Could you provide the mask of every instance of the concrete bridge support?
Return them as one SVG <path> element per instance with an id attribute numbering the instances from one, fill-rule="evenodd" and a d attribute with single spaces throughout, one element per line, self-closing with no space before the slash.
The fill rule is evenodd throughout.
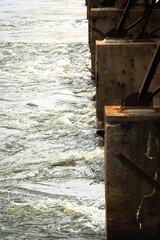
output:
<path id="1" fill-rule="evenodd" d="M 93 77 L 95 74 L 95 56 L 96 40 L 104 40 L 106 33 L 117 27 L 120 20 L 122 16 L 124 10 L 120 9 L 112 8 L 104 8 L 102 9 L 98 8 L 96 9 L 91 9 L 90 16 L 90 29 L 91 27 L 90 36 L 90 40 L 91 60 L 91 70 Z M 143 15 L 144 9 L 140 8 L 138 9 L 132 9 L 130 12 L 129 17 L 128 17 L 125 25 L 126 27 L 128 26 L 139 18 Z M 152 15 L 148 25 L 147 28 L 147 32 L 149 32 L 153 29 L 157 27 L 157 23 L 159 22 L 160 24 L 160 9 L 155 9 Z M 138 37 L 137 36 L 141 28 L 143 22 L 139 24 L 127 33 L 125 37 L 130 39 L 134 39 Z M 154 35 L 160 35 L 160 30 Z"/>
<path id="2" fill-rule="evenodd" d="M 144 78 L 153 55 L 157 45 L 157 42 L 152 41 L 142 42 L 138 42 L 121 40 L 111 40 L 107 43 L 103 43 L 102 41 L 96 41 L 96 93 L 96 121 L 97 131 L 104 131 L 104 107 L 106 106 L 121 105 L 122 99 L 128 96 L 133 92 L 139 92 L 139 90 Z M 153 91 L 159 84 L 160 65 L 157 70 L 149 90 Z M 156 105 L 160 105 L 160 93 L 154 99 Z"/>
<path id="3" fill-rule="evenodd" d="M 117 1 L 111 0 L 86 0 L 87 10 L 88 27 L 89 34 L 88 35 L 89 43 L 91 43 L 91 31 L 92 33 L 91 21 L 92 9 L 98 8 L 100 9 L 108 7 L 110 8 L 110 7 L 123 8 L 125 5 L 126 0 L 115 0 Z M 108 6 L 108 2 L 110 2 L 109 6 Z M 97 39 L 95 40 L 99 40 L 101 39 Z"/>
<path id="4" fill-rule="evenodd" d="M 156 240 L 160 239 L 160 153 L 160 93 L 154 97 L 154 108 L 151 108 L 151 101 L 148 100 L 148 91 L 142 99 L 149 103 L 146 109 L 141 108 L 128 110 L 121 108 L 122 100 L 133 93 L 137 96 L 150 64 L 155 51 L 159 54 L 159 44 L 157 48 L 160 37 L 160 2 L 153 11 L 143 36 L 139 34 L 142 28 L 143 23 L 148 20 L 148 15 L 144 15 L 146 0 L 139 0 L 135 1 L 123 26 L 116 36 L 114 34 L 117 29 L 124 12 L 124 7 L 127 0 L 112 1 L 110 7 L 104 4 L 110 0 L 101 1 L 99 0 L 88 0 L 89 39 L 91 54 L 91 70 L 92 74 L 95 78 L 96 90 L 96 124 L 97 132 L 101 133 L 105 131 L 105 178 L 106 226 L 107 240 L 145 240 Z M 156 69 L 152 83 L 149 88 L 149 92 L 155 90 L 159 84 L 160 68 L 160 64 Z M 137 21 L 138 23 L 126 33 L 124 29 L 140 18 L 144 22 Z M 145 39 L 146 34 L 156 28 L 159 30 Z M 160 61 L 157 56 L 156 61 Z M 134 98 L 135 103 L 138 98 Z M 128 103 L 126 99 L 124 105 Z M 133 100 L 132 98 L 129 103 Z"/>
<path id="5" fill-rule="evenodd" d="M 160 178 L 160 108 L 158 107 L 147 110 L 142 110 L 120 111 L 120 107 L 105 107 L 105 162 L 106 194 L 106 224 L 107 240 L 112 240 L 127 239 L 133 240 L 152 239 L 160 239 L 160 190 L 160 186 L 159 182 Z M 155 179 L 158 183 L 157 186 L 154 182 Z M 134 165 L 138 166 L 139 170 Z M 133 163 L 129 165 L 130 162 Z"/>

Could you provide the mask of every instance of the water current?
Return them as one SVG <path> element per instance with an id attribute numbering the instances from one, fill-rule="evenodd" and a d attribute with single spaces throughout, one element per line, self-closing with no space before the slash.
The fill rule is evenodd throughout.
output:
<path id="1" fill-rule="evenodd" d="M 90 76 L 90 56 L 88 42 L 88 24 L 86 18 L 85 0 L 0 0 L 0 7 L 0 130 L 0 240 L 35 240 L 52 239 L 105 240 L 104 226 L 105 222 L 104 205 L 104 152 L 102 139 L 96 134 L 95 125 L 95 110 L 92 99 L 95 93 L 95 88 Z"/>

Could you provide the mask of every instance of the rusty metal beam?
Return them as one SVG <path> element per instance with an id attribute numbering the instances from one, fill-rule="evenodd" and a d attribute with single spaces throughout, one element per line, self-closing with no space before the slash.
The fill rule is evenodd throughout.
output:
<path id="1" fill-rule="evenodd" d="M 160 30 L 160 26 L 158 26 L 158 27 L 154 29 L 145 35 L 144 37 L 147 38 L 159 30 Z"/>
<path id="2" fill-rule="evenodd" d="M 152 81 L 157 68 L 160 61 L 160 40 L 159 42 L 156 49 L 151 61 L 144 79 L 139 91 L 139 93 L 133 93 L 128 96 L 122 100 L 122 107 L 123 109 L 128 108 L 152 108 L 153 106 L 153 97 L 160 92 L 160 86 L 159 86 L 152 92 L 148 92 L 148 90 Z"/>
<path id="3" fill-rule="evenodd" d="M 137 102 L 140 102 L 145 100 L 148 90 L 152 81 L 154 75 L 158 66 L 160 59 L 160 41 L 158 44 L 155 52 L 152 59 L 147 72 L 143 82 L 139 91 L 139 96 L 138 94 Z"/>
<path id="4" fill-rule="evenodd" d="M 156 5 L 156 0 L 152 0 L 152 2 L 150 3 L 146 0 L 146 4 L 145 9 L 143 13 L 142 17 L 141 17 L 127 27 L 124 27 L 128 16 L 132 6 L 134 4 L 135 0 L 128 0 L 122 16 L 120 20 L 116 29 L 113 29 L 106 34 L 106 38 L 111 37 L 124 37 L 129 30 L 130 30 L 138 24 L 143 21 L 145 21 L 144 22 L 141 29 L 139 35 L 138 33 L 137 39 L 139 39 L 144 38 L 152 33 L 152 30 L 149 34 L 145 32 L 154 8 Z M 153 32 L 156 32 L 157 30 L 158 29 L 154 29 Z"/>
<path id="5" fill-rule="evenodd" d="M 156 180 L 151 176 L 143 169 L 136 164 L 127 157 L 121 153 L 117 153 L 115 156 L 123 163 L 126 165 L 137 174 L 142 177 L 154 187 L 158 190 L 160 190 L 160 182 Z"/>
<path id="6" fill-rule="evenodd" d="M 151 4 L 148 3 L 146 6 L 143 16 L 144 20 L 144 23 L 140 32 L 137 38 L 143 38 L 144 35 L 148 24 L 153 10 L 156 3 L 156 0 L 152 0 Z"/>
<path id="7" fill-rule="evenodd" d="M 121 18 L 117 28 L 116 35 L 118 35 L 123 31 L 124 27 L 124 25 L 125 23 L 131 8 L 135 0 L 129 0 L 126 5 L 124 12 Z"/>

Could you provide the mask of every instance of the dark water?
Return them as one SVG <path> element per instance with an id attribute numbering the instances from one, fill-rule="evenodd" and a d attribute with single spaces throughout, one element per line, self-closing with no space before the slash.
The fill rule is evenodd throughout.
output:
<path id="1" fill-rule="evenodd" d="M 0 0 L 0 132 L 0 239 L 7 240 L 14 240 L 65 239 L 71 239 L 84 240 L 97 239 L 101 240 L 105 238 L 104 227 L 105 218 L 104 213 L 104 152 L 102 139 L 95 134 L 95 110 L 91 100 L 95 93 L 95 89 L 90 74 L 90 56 L 88 44 L 85 0 L 33 0 Z"/>

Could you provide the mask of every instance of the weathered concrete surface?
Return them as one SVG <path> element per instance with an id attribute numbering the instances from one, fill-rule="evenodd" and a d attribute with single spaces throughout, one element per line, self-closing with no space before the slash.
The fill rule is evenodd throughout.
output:
<path id="1" fill-rule="evenodd" d="M 105 4 L 105 2 L 109 2 L 106 0 L 107 1 L 101 0 L 86 0 L 87 10 L 88 27 L 88 29 L 89 34 L 88 39 L 89 43 L 91 43 L 91 18 L 90 20 L 91 10 L 93 8 L 99 8 L 101 9 L 102 7 L 106 7 Z M 109 7 L 124 8 L 125 4 L 126 4 L 126 0 L 116 0 L 118 1 L 113 0 L 112 2 L 113 2 L 111 6 Z M 134 5 L 133 6 L 134 8 Z"/>
<path id="2" fill-rule="evenodd" d="M 122 153 L 143 169 L 154 178 L 160 182 L 160 106 L 154 110 L 143 110 L 131 111 L 130 113 L 121 111 L 119 107 L 105 107 L 105 160 L 106 198 L 106 220 L 107 240 L 124 239 L 130 240 L 145 239 L 160 239 L 160 191 L 156 190 L 150 183 L 118 159 L 115 154 L 119 152 Z"/>
<path id="3" fill-rule="evenodd" d="M 107 7 L 110 6 L 118 8 L 124 8 L 126 4 L 126 0 L 114 0 L 110 1 L 106 0 L 86 0 L 85 3 L 87 5 L 88 9 L 89 12 L 91 8 L 95 8 L 107 6 Z M 135 4 L 137 5 L 142 5 L 140 6 L 144 5 L 145 1 L 144 0 L 140 1 L 141 0 L 137 0 L 134 2 L 136 3 L 132 5 L 134 6 L 132 7 L 135 7 Z"/>
<path id="4" fill-rule="evenodd" d="M 145 76 L 151 60 L 153 56 L 157 43 L 155 42 L 134 42 L 130 41 L 125 43 L 119 43 L 115 42 L 109 43 L 104 43 L 101 41 L 97 41 L 96 44 L 96 102 L 96 114 L 97 130 L 104 130 L 103 120 L 104 122 L 104 106 L 121 105 L 122 99 L 134 92 L 138 92 Z M 155 74 L 149 90 L 152 91 L 159 85 L 160 65 L 159 65 Z M 160 105 L 160 93 L 154 97 L 154 102 L 156 105 Z"/>
<path id="5" fill-rule="evenodd" d="M 91 53 L 91 71 L 94 76 L 95 70 L 95 41 L 98 40 L 103 40 L 106 33 L 113 29 L 117 27 L 123 13 L 122 9 L 109 8 L 105 8 L 101 9 L 100 8 L 96 9 L 91 9 L 90 16 L 89 26 L 90 30 L 89 38 Z M 153 12 L 147 28 L 147 32 L 159 26 L 160 20 L 160 9 L 155 9 Z M 132 9 L 130 12 L 129 17 L 127 18 L 126 25 L 124 26 L 128 26 L 140 17 L 142 16 L 144 9 Z M 127 33 L 126 37 L 130 38 L 132 39 L 137 37 L 140 30 L 143 22 L 139 24 Z M 155 33 L 155 36 L 160 36 L 160 30 Z"/>

